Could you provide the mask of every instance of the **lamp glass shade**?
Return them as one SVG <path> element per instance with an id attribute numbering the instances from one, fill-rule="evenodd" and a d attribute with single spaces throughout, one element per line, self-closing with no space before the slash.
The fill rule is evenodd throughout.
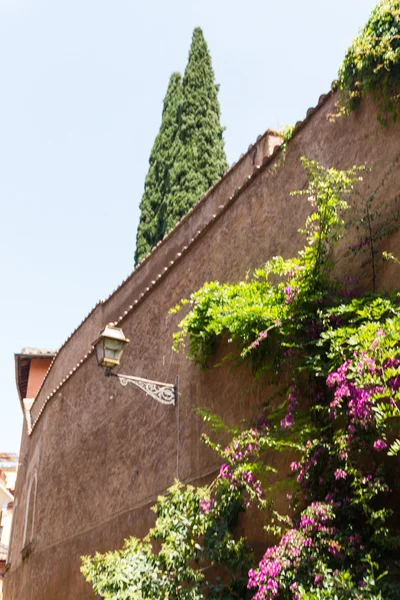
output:
<path id="1" fill-rule="evenodd" d="M 105 358 L 115 360 L 119 362 L 120 359 L 125 346 L 124 342 L 113 340 L 106 340 L 104 345 L 105 347 Z"/>
<path id="2" fill-rule="evenodd" d="M 125 347 L 129 341 L 125 336 L 121 328 L 117 328 L 112 324 L 108 324 L 99 337 L 93 344 L 94 348 L 95 348 L 97 361 L 99 365 L 111 369 L 116 366 L 119 365 L 122 354 Z"/>
<path id="3" fill-rule="evenodd" d="M 99 365 L 102 365 L 104 357 L 104 345 L 103 340 L 99 340 L 99 341 L 95 346 L 96 355 L 97 361 Z"/>

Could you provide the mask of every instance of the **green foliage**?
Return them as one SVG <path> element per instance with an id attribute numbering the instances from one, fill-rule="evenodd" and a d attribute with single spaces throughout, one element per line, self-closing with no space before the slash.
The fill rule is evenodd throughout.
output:
<path id="1" fill-rule="evenodd" d="M 137 235 L 135 258 L 135 265 L 161 240 L 201 197 L 223 174 L 227 167 L 223 138 L 223 129 L 220 124 L 220 109 L 217 95 L 218 87 L 215 83 L 210 54 L 201 29 L 197 27 L 193 33 L 193 37 L 183 81 L 179 73 L 174 73 L 171 77 L 164 103 L 161 126 L 150 155 L 150 166 L 145 182 L 145 189 L 140 205 L 141 214 Z"/>
<path id="2" fill-rule="evenodd" d="M 321 584 L 312 586 L 310 589 L 306 590 L 301 585 L 298 590 L 300 600 L 384 600 L 381 591 L 377 590 L 377 584 L 386 574 L 375 575 L 375 570 L 378 565 L 372 561 L 369 555 L 365 561 L 368 566 L 366 572 L 361 581 L 355 581 L 354 574 L 347 570 L 338 572 L 323 566 L 321 570 Z"/>
<path id="3" fill-rule="evenodd" d="M 145 181 L 144 192 L 140 205 L 140 219 L 137 234 L 135 257 L 135 264 L 141 261 L 165 234 L 160 211 L 163 201 L 170 191 L 170 172 L 174 162 L 174 144 L 178 131 L 177 114 L 181 99 L 182 91 L 182 79 L 180 73 L 172 73 L 164 101 L 161 126 L 153 146 L 149 160 L 150 166 Z"/>
<path id="4" fill-rule="evenodd" d="M 331 269 L 330 252 L 341 236 L 344 223 L 341 214 L 348 207 L 345 198 L 357 180 L 356 173 L 360 168 L 353 168 L 347 171 L 332 169 L 325 170 L 320 164 L 302 157 L 302 162 L 309 178 L 308 188 L 294 194 L 306 195 L 312 207 L 312 211 L 301 231 L 306 238 L 306 244 L 296 258 L 285 260 L 281 257 L 275 257 L 268 261 L 264 267 L 256 270 L 252 280 L 233 285 L 215 282 L 207 283 L 190 297 L 191 312 L 179 323 L 180 332 L 174 335 L 175 350 L 188 337 L 189 343 L 189 355 L 204 367 L 215 348 L 216 337 L 226 333 L 230 339 L 237 342 L 243 355 L 247 353 L 249 344 L 262 345 L 264 339 L 272 336 L 275 330 L 285 337 L 299 324 L 292 321 L 293 306 L 314 306 L 326 293 L 327 278 Z"/>
<path id="5" fill-rule="evenodd" d="M 153 509 L 156 515 L 155 525 L 143 540 L 132 538 L 126 541 L 122 550 L 102 555 L 98 553 L 93 557 L 83 557 L 81 570 L 86 580 L 92 584 L 94 591 L 106 600 L 141 600 L 150 599 L 199 600 L 205 598 L 232 600 L 246 597 L 246 575 L 251 555 L 242 538 L 236 539 L 232 534 L 236 517 L 242 506 L 239 493 L 232 489 L 228 489 L 224 481 L 218 481 L 213 487 L 214 496 L 211 502 L 209 489 L 183 485 L 177 482 L 168 491 L 168 495 L 159 497 Z M 222 564 L 225 575 L 223 581 L 209 569 Z"/>
<path id="6" fill-rule="evenodd" d="M 344 112 L 348 113 L 355 108 L 367 93 L 372 92 L 374 99 L 379 103 L 379 120 L 384 124 L 390 116 L 394 122 L 397 117 L 399 94 L 398 86 L 400 79 L 400 0 L 382 0 L 373 11 L 369 20 L 359 36 L 353 42 L 348 51 L 339 71 L 338 81 Z"/>
<path id="7" fill-rule="evenodd" d="M 223 129 L 220 124 L 220 109 L 217 95 L 218 87 L 215 83 L 210 54 L 201 29 L 196 27 L 193 34 L 188 63 L 183 78 L 182 99 L 178 113 L 179 134 L 175 140 L 174 155 L 176 157 L 170 174 L 171 182 L 170 192 L 166 197 L 162 209 L 163 232 L 167 233 L 177 222 L 223 174 L 227 167 L 223 138 Z"/>
<path id="8" fill-rule="evenodd" d="M 287 125 L 282 128 L 279 133 L 283 137 L 284 143 L 285 143 L 289 142 L 292 138 L 295 129 L 295 125 Z"/>

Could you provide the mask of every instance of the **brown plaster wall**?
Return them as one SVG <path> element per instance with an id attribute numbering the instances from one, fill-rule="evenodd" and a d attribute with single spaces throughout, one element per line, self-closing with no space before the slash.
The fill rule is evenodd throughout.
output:
<path id="1" fill-rule="evenodd" d="M 47 405 L 30 438 L 24 430 L 16 495 L 23 509 L 30 480 L 36 469 L 38 480 L 34 540 L 31 556 L 22 561 L 23 511 L 19 510 L 16 521 L 12 563 L 5 580 L 5 600 L 85 600 L 95 596 L 79 572 L 79 555 L 120 547 L 125 537 L 146 533 L 153 517 L 148 508 L 176 477 L 186 482 L 205 479 L 218 470 L 218 459 L 199 440 L 204 425 L 192 409 L 201 406 L 219 414 L 230 424 L 255 416 L 269 391 L 264 383 L 254 384 L 246 367 L 233 372 L 226 366 L 202 372 L 182 355 L 171 351 L 171 337 L 181 316 L 168 314 L 168 309 L 208 280 L 237 281 L 274 254 L 293 255 L 303 243 L 297 229 L 304 221 L 308 208 L 305 198 L 289 196 L 290 191 L 306 186 L 306 176 L 299 159 L 304 154 L 327 165 L 345 169 L 356 163 L 369 163 L 374 169 L 365 174 L 358 200 L 359 204 L 378 186 L 386 174 L 385 184 L 378 189 L 376 202 L 388 213 L 392 208 L 384 200 L 393 198 L 400 188 L 400 169 L 387 170 L 400 151 L 400 122 L 383 131 L 378 126 L 375 107 L 366 101 L 357 113 L 332 124 L 326 116 L 333 111 L 335 98 L 331 98 L 310 119 L 289 144 L 284 165 L 274 168 L 280 157 L 264 168 L 184 252 L 164 277 L 160 278 L 122 322 L 125 334 L 132 340 L 123 357 L 120 371 L 161 381 L 173 381 L 178 374 L 180 394 L 177 407 L 159 405 L 134 387 L 121 387 L 115 379 L 103 377 L 92 354 L 63 385 Z M 90 317 L 71 344 L 66 345 L 62 360 L 54 364 L 44 392 L 55 386 L 64 360 L 69 365 L 77 348 L 86 351 L 101 327 L 124 312 L 141 286 L 161 270 L 162 263 L 186 241 L 183 225 L 166 242 L 164 255 L 161 246 L 109 301 Z M 360 260 L 346 259 L 346 250 L 354 235 L 350 229 L 349 236 L 336 252 L 337 271 L 342 275 L 360 272 Z M 378 273 L 378 286 L 383 287 L 397 286 L 396 273 L 386 264 Z M 263 546 L 257 522 L 249 520 L 243 524 L 256 548 Z M 400 255 L 400 236 L 396 233 L 384 242 L 390 251 Z M 361 284 L 367 288 L 372 284 L 368 276 Z M 204 202 L 195 218 L 208 209 Z M 226 197 L 214 201 L 225 203 Z M 286 469 L 279 461 L 276 466 Z"/>
<path id="2" fill-rule="evenodd" d="M 133 299 L 140 296 L 170 261 L 175 259 L 177 253 L 182 251 L 183 247 L 189 245 L 193 236 L 206 225 L 219 208 L 245 181 L 251 174 L 256 166 L 261 164 L 264 158 L 271 155 L 275 147 L 281 145 L 282 137 L 269 130 L 259 138 L 217 184 L 208 191 L 203 198 L 178 224 L 173 231 L 173 235 L 169 234 L 138 267 L 132 273 L 120 288 L 107 299 L 100 302 L 78 328 L 59 352 L 41 390 L 40 395 L 32 409 L 33 423 L 36 419 L 43 404 L 43 399 L 47 397 L 85 354 L 90 350 L 91 342 L 97 338 L 102 327 L 109 322 L 113 321 L 132 304 Z"/>

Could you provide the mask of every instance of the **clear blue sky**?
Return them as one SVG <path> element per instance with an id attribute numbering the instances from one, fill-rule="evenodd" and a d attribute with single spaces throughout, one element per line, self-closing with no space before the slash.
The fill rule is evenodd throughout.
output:
<path id="1" fill-rule="evenodd" d="M 0 314 L 2 319 L 0 342 L 0 451 L 19 451 L 22 415 L 15 387 L 14 354 L 24 346 L 57 348 L 100 298 L 107 296 L 132 269 L 140 201 L 151 148 L 159 126 L 162 102 L 171 72 L 185 68 L 193 27 L 201 26 L 209 46 L 218 83 L 228 160 L 233 163 L 266 128 L 278 128 L 304 118 L 307 108 L 316 104 L 320 95 L 328 91 L 347 48 L 375 6 L 376 0 L 337 0 L 329 3 L 318 0 L 255 0 L 247 3 L 237 0 L 154 0 L 150 2 L 129 0 L 0 0 L 0 178 L 1 230 L 0 243 L 1 277 Z M 109 227 L 115 237 L 107 248 L 105 235 Z"/>

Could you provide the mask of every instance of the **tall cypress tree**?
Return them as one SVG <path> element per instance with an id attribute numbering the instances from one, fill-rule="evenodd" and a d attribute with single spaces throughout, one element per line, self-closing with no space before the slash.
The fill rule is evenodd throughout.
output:
<path id="1" fill-rule="evenodd" d="M 227 163 L 224 149 L 223 132 L 220 122 L 220 109 L 211 58 L 202 30 L 196 27 L 193 34 L 188 63 L 184 75 L 182 89 L 182 97 L 178 112 L 179 133 L 175 140 L 174 157 L 170 180 L 170 190 L 163 202 L 160 213 L 160 228 L 163 234 L 167 233 L 175 224 L 201 197 L 203 193 L 219 179 L 227 168 Z"/>
<path id="2" fill-rule="evenodd" d="M 182 79 L 180 73 L 172 73 L 163 106 L 162 120 L 159 132 L 155 140 L 149 159 L 149 169 L 145 181 L 144 192 L 140 204 L 140 220 L 137 233 L 135 257 L 135 265 L 141 260 L 164 235 L 165 231 L 161 221 L 160 208 L 163 201 L 170 192 L 170 174 L 174 158 L 175 140 L 178 130 L 177 112 L 180 104 L 182 92 Z"/>

